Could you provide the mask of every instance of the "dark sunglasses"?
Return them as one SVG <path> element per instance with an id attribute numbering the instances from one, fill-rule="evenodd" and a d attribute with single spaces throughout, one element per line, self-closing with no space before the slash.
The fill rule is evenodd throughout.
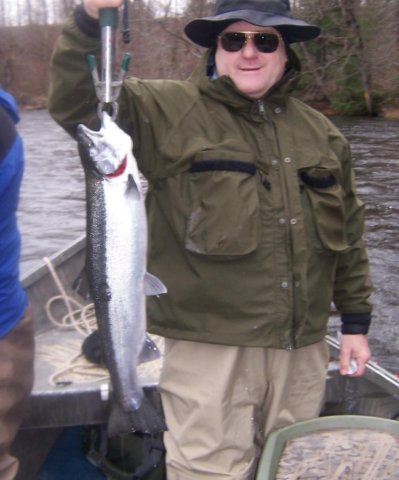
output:
<path id="1" fill-rule="evenodd" d="M 218 36 L 223 49 L 228 52 L 237 52 L 242 49 L 249 39 L 252 39 L 257 50 L 262 53 L 271 53 L 276 51 L 279 45 L 281 37 L 277 34 L 268 32 L 227 32 Z"/>

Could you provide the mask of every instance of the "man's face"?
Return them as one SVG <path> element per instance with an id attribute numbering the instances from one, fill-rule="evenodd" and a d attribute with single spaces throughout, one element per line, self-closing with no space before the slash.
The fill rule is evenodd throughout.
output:
<path id="1" fill-rule="evenodd" d="M 226 75 L 230 77 L 240 91 L 252 98 L 260 98 L 274 85 L 281 79 L 284 73 L 287 58 L 283 40 L 281 38 L 277 50 L 271 53 L 262 53 L 256 49 L 253 39 L 249 39 L 243 47 L 238 52 L 229 52 L 223 49 L 220 38 L 219 37 L 215 57 L 216 69 L 218 76 Z M 278 34 L 277 30 L 271 27 L 259 27 L 243 21 L 239 21 L 228 26 L 222 33 L 231 32 L 266 32 Z"/>

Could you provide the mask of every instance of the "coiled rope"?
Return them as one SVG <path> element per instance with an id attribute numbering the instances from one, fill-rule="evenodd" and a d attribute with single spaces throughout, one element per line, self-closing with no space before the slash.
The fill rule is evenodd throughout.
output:
<path id="1" fill-rule="evenodd" d="M 43 258 L 60 293 L 61 294 L 52 297 L 46 302 L 45 307 L 46 314 L 50 322 L 58 328 L 68 330 L 74 330 L 84 337 L 86 337 L 91 333 L 97 329 L 97 325 L 93 303 L 85 305 L 68 295 L 50 259 L 46 257 Z M 74 354 L 71 358 L 71 351 L 76 353 L 76 341 L 72 345 L 70 341 L 68 345 L 47 345 L 45 351 L 42 356 L 52 363 L 56 362 L 59 367 L 54 374 L 49 377 L 49 383 L 54 386 L 66 385 L 74 383 L 83 383 L 95 381 L 102 382 L 109 380 L 109 374 L 107 370 L 86 360 L 82 353 Z M 63 317 L 57 318 L 53 313 L 56 302 L 61 302 L 65 305 L 67 312 Z M 77 347 L 80 348 L 80 342 Z"/>
<path id="2" fill-rule="evenodd" d="M 67 336 L 61 343 L 46 343 L 40 349 L 39 356 L 57 369 L 49 378 L 49 383 L 54 386 L 66 386 L 72 384 L 79 384 L 91 382 L 102 382 L 107 389 L 110 381 L 109 373 L 106 368 L 88 361 L 81 351 L 82 342 Z M 60 294 L 52 297 L 45 303 L 45 311 L 50 322 L 59 329 L 76 331 L 85 338 L 97 329 L 97 325 L 93 303 L 85 305 L 68 295 L 51 261 L 46 256 L 44 260 L 58 289 Z M 159 379 L 160 370 L 162 362 L 161 358 L 137 365 L 139 375 L 148 378 Z M 54 313 L 55 302 L 62 302 L 67 310 L 66 314 L 58 319 Z M 155 335 L 150 335 L 160 351 L 163 352 L 164 347 L 162 338 Z"/>
<path id="3" fill-rule="evenodd" d="M 60 328 L 73 328 L 78 331 L 81 335 L 86 336 L 95 330 L 97 326 L 93 302 L 87 305 L 82 304 L 67 294 L 62 284 L 56 271 L 49 258 L 45 257 L 43 260 L 47 265 L 56 285 L 60 292 L 60 294 L 49 299 L 46 303 L 45 308 L 48 319 L 55 325 Z M 67 314 L 60 319 L 57 319 L 52 312 L 52 307 L 54 303 L 62 300 L 67 309 Z"/>

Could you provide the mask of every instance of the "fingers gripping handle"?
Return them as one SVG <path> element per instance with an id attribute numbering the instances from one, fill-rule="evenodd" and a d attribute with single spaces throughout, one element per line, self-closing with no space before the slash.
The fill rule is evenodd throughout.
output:
<path id="1" fill-rule="evenodd" d="M 91 73 L 96 93 L 99 100 L 98 110 L 100 118 L 102 110 L 108 109 L 113 118 L 116 118 L 118 108 L 117 99 L 121 89 L 122 83 L 128 69 L 130 58 L 130 54 L 124 53 L 118 78 L 114 80 L 115 43 L 115 35 L 118 22 L 118 8 L 102 8 L 100 12 L 101 42 L 101 67 L 100 76 L 98 72 L 96 58 L 90 54 L 87 58 L 89 69 Z"/>

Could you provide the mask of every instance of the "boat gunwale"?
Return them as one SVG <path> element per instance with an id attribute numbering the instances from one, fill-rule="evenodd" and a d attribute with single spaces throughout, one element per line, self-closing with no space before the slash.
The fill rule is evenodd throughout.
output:
<path id="1" fill-rule="evenodd" d="M 83 235 L 76 240 L 68 245 L 63 249 L 54 253 L 54 254 L 49 257 L 51 264 L 55 267 L 57 267 L 64 263 L 71 258 L 85 247 L 86 243 L 86 235 Z M 48 267 L 43 260 L 43 264 L 32 268 L 22 276 L 21 282 L 24 288 L 27 289 L 37 281 L 45 276 L 49 273 Z"/>

